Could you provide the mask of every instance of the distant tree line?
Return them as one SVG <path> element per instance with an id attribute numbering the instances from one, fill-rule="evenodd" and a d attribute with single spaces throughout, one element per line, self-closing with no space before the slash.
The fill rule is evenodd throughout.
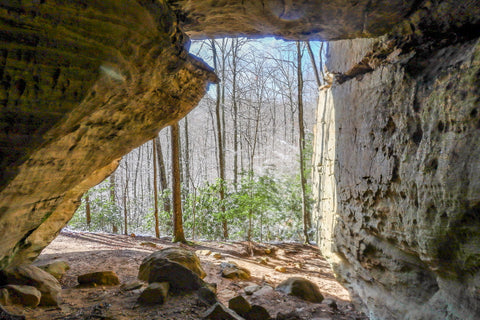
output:
<path id="1" fill-rule="evenodd" d="M 192 42 L 191 53 L 201 57 L 214 67 L 221 81 L 218 85 L 212 86 L 198 107 L 168 130 L 164 129 L 152 140 L 123 157 L 119 167 L 111 177 L 86 193 L 79 208 L 69 224 L 71 228 L 84 230 L 171 236 L 174 241 L 185 241 L 189 239 L 234 239 L 264 241 L 289 240 L 310 241 L 313 232 L 310 214 L 312 204 L 309 184 L 311 153 L 312 128 L 314 124 L 318 87 L 322 85 L 323 57 L 323 43 L 287 42 L 271 40 L 262 41 L 239 38 L 216 39 Z"/>

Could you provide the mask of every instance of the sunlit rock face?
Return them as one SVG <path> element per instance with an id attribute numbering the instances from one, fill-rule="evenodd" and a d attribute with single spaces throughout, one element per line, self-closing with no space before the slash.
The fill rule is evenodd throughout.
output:
<path id="1" fill-rule="evenodd" d="M 161 1 L 122 0 L 88 1 L 47 1 L 9 1 L 0 3 L 0 106 L 0 236 L 0 269 L 12 264 L 35 258 L 72 216 L 79 203 L 80 196 L 90 187 L 101 181 L 115 169 L 117 159 L 135 147 L 153 137 L 159 129 L 182 117 L 195 106 L 204 93 L 208 82 L 216 79 L 209 67 L 189 56 L 184 46 L 188 38 L 178 28 L 176 15 Z"/>
<path id="2" fill-rule="evenodd" d="M 410 36 L 338 41 L 330 44 L 328 69 L 334 79 L 332 85 L 321 90 L 317 118 L 314 167 L 314 179 L 317 199 L 316 212 L 320 220 L 319 246 L 331 263 L 340 281 L 366 304 L 371 319 L 480 319 L 480 37 L 476 29 L 451 27 L 451 33 L 435 33 L 442 28 L 421 30 L 421 26 L 413 24 L 418 32 Z"/>

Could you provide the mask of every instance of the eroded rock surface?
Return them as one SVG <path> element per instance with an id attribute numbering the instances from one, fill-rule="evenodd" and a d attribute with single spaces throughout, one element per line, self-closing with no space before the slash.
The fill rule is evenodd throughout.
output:
<path id="1" fill-rule="evenodd" d="M 320 247 L 332 264 L 339 279 L 368 306 L 370 317 L 374 319 L 477 319 L 480 315 L 480 120 L 479 112 L 480 40 L 470 34 L 456 34 L 463 41 L 449 42 L 442 38 L 423 38 L 424 43 L 430 42 L 430 48 L 405 46 L 406 42 L 385 38 L 335 42 L 330 45 L 328 68 L 334 78 L 333 83 L 321 91 L 317 118 L 314 175 L 317 191 L 317 210 L 321 215 Z M 421 38 L 428 33 L 419 31 Z"/>
<path id="2" fill-rule="evenodd" d="M 5 2 L 0 5 L 0 35 L 2 39 L 0 47 L 0 104 L 2 109 L 0 119 L 0 232 L 2 239 L 0 250 L 0 268 L 34 259 L 68 221 L 78 206 L 80 196 L 91 187 L 100 182 L 116 168 L 119 157 L 151 138 L 163 127 L 181 118 L 193 108 L 204 94 L 207 83 L 216 79 L 209 67 L 189 55 L 185 48 L 188 39 L 178 28 L 176 16 L 164 1 L 111 0 L 103 1 L 64 2 L 60 1 Z"/>
<path id="3" fill-rule="evenodd" d="M 356 1 L 331 1 L 309 0 L 292 1 L 274 0 L 227 0 L 223 1 L 181 0 L 169 0 L 173 7 L 180 11 L 184 30 L 193 38 L 221 37 L 228 35 L 269 36 L 276 36 L 289 39 L 336 39 L 362 37 L 380 35 L 386 32 L 393 26 L 401 21 L 417 8 L 418 2 L 411 0 L 406 1 L 394 0 L 376 1 L 374 6 L 371 1 L 364 0 Z"/>

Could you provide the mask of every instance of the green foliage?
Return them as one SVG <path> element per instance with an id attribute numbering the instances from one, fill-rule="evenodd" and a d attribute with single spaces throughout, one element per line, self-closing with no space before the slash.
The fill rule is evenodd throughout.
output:
<path id="1" fill-rule="evenodd" d="M 300 240 L 301 236 L 302 217 L 301 210 L 301 189 L 299 176 L 294 178 L 284 177 L 277 178 L 269 174 L 257 176 L 247 172 L 242 174 L 240 181 L 236 189 L 231 182 L 225 183 L 226 193 L 225 199 L 222 203 L 219 197 L 219 189 L 222 182 L 218 180 L 213 184 L 208 184 L 198 189 L 196 193 L 188 194 L 184 207 L 184 225 L 187 236 L 191 237 L 194 224 L 193 213 L 193 208 L 195 205 L 195 233 L 197 238 L 214 239 L 220 239 L 222 234 L 221 221 L 225 217 L 228 222 L 231 238 L 244 240 L 248 239 L 249 219 L 252 218 L 252 240 L 261 241 Z M 225 213 L 222 212 L 222 205 L 225 209 Z"/>
<path id="2" fill-rule="evenodd" d="M 279 241 L 288 240 L 301 241 L 303 237 L 302 196 L 300 180 L 300 174 L 283 176 L 268 171 L 260 176 L 250 172 L 243 172 L 236 187 L 232 181 L 224 181 L 218 180 L 213 183 L 208 183 L 189 193 L 183 190 L 183 208 L 184 230 L 187 238 L 192 238 L 195 231 L 195 238 L 212 240 L 221 239 L 223 234 L 222 225 L 222 219 L 227 221 L 231 240 L 248 240 L 249 229 L 251 229 L 251 239 L 257 241 Z M 106 181 L 88 191 L 91 211 L 91 221 L 90 226 L 86 226 L 86 203 L 84 195 L 80 206 L 70 222 L 69 227 L 82 230 L 111 232 L 114 224 L 120 232 L 124 229 L 123 203 L 121 198 L 111 202 L 110 183 Z M 146 234 L 154 234 L 155 219 L 154 221 L 153 195 L 146 194 L 127 198 L 128 226 L 129 233 Z M 163 203 L 171 198 L 171 189 L 160 192 L 158 202 L 160 229 L 161 234 L 171 236 L 173 228 L 171 212 L 165 212 Z M 305 152 L 305 164 L 311 163 L 311 135 L 307 137 Z M 222 184 L 225 191 L 225 199 L 221 201 L 219 193 Z M 310 212 L 314 201 L 309 197 L 308 204 Z M 307 183 L 307 194 L 311 194 L 310 185 Z M 310 166 L 306 165 L 306 177 L 310 175 L 308 171 Z"/>
<path id="3" fill-rule="evenodd" d="M 120 230 L 120 229 L 123 224 L 122 216 L 120 208 L 116 203 L 110 199 L 110 194 L 111 188 L 107 181 L 105 181 L 96 188 L 90 190 L 83 196 L 81 204 L 76 213 L 69 223 L 69 226 L 75 229 L 94 231 L 109 231 L 111 232 L 114 225 Z M 90 226 L 87 226 L 86 219 L 86 203 L 85 199 L 88 194 L 90 198 L 91 221 Z"/>

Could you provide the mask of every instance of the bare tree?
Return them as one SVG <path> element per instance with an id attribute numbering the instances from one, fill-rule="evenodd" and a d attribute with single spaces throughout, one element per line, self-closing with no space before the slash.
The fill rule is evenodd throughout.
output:
<path id="1" fill-rule="evenodd" d="M 110 197 L 111 207 L 112 209 L 115 208 L 116 201 L 115 186 L 115 172 L 113 172 L 110 176 Z M 112 221 L 112 233 L 118 233 L 118 228 L 115 222 L 116 221 Z M 111 212 L 111 214 L 114 214 L 114 212 Z"/>
<path id="2" fill-rule="evenodd" d="M 223 215 L 222 219 L 222 223 L 223 235 L 224 239 L 228 239 L 228 225 L 227 221 L 225 217 L 225 207 L 223 204 L 225 197 L 225 158 L 223 136 L 222 122 L 221 111 L 221 91 L 217 83 L 217 93 L 215 113 L 216 118 L 217 132 L 217 137 L 218 141 L 217 143 L 219 167 L 220 188 L 219 192 L 221 204 L 221 210 Z M 218 71 L 218 66 L 217 59 L 218 59 L 216 47 L 215 40 L 211 39 L 211 46 L 213 55 L 214 67 L 215 71 Z"/>
<path id="3" fill-rule="evenodd" d="M 128 169 L 128 155 L 126 155 L 125 158 L 125 182 L 123 190 L 123 203 L 124 223 L 124 234 L 128 236 L 128 211 L 127 207 L 128 187 L 129 180 Z"/>
<path id="4" fill-rule="evenodd" d="M 158 211 L 158 193 L 157 178 L 158 174 L 157 171 L 157 154 L 155 140 L 154 138 L 152 141 L 153 170 L 153 182 L 154 204 L 154 208 L 155 230 L 155 235 L 158 239 L 160 236 L 159 222 Z"/>
<path id="5" fill-rule="evenodd" d="M 302 55 L 303 55 L 300 41 L 296 41 L 297 51 L 297 60 L 298 102 L 298 111 L 299 133 L 299 144 L 300 166 L 301 187 L 302 191 L 302 203 L 303 221 L 303 225 L 304 239 L 305 243 L 309 243 L 309 235 L 308 233 L 311 227 L 311 222 L 307 199 L 306 188 L 305 165 L 304 153 L 305 147 L 305 134 L 303 112 L 303 86 L 302 59 Z"/>
<path id="6" fill-rule="evenodd" d="M 179 126 L 177 121 L 176 123 L 170 126 L 171 130 L 171 137 L 172 159 L 172 192 L 173 214 L 173 223 L 174 227 L 173 242 L 178 242 L 187 243 L 184 235 L 181 198 L 180 164 L 179 161 L 180 156 L 179 151 Z"/>
<path id="7" fill-rule="evenodd" d="M 85 198 L 85 204 L 86 220 L 87 228 L 90 228 L 91 222 L 91 211 L 89 195 L 88 192 Z"/>

